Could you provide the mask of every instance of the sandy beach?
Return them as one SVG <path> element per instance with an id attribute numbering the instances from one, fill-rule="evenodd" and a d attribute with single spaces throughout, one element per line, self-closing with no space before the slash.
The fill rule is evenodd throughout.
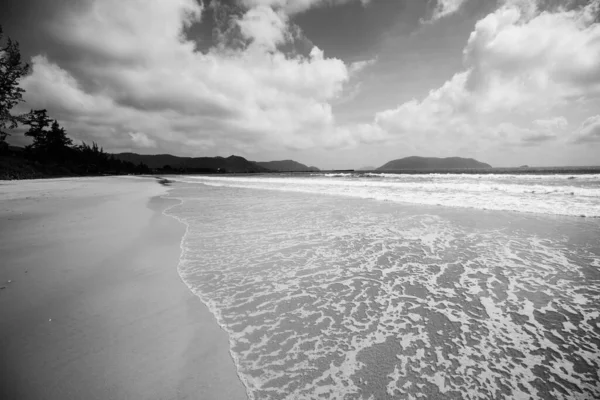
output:
<path id="1" fill-rule="evenodd" d="M 228 339 L 206 307 L 188 289 L 178 275 L 177 268 L 184 225 L 161 213 L 173 202 L 159 197 L 168 190 L 151 178 L 111 177 L 9 182 L 0 182 L 0 319 L 0 399 L 246 399 L 246 394 L 230 357 Z"/>

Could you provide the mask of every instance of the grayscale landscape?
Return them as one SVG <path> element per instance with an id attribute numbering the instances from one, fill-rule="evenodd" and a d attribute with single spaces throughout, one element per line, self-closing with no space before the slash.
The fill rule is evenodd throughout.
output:
<path id="1" fill-rule="evenodd" d="M 359 400 L 600 399 L 600 0 L 64 0 L 7 0 L 0 9 L 0 400 L 130 399 L 272 400 L 337 399 Z"/>

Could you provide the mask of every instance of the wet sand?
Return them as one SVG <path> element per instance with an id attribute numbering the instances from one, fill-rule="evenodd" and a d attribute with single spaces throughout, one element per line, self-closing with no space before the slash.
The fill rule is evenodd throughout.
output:
<path id="1" fill-rule="evenodd" d="M 161 213 L 172 201 L 159 198 L 167 190 L 152 179 L 122 177 L 0 182 L 0 303 L 0 399 L 245 399 L 246 395 L 229 354 L 229 340 L 204 305 L 189 291 L 177 273 L 180 243 L 185 227 L 177 221 Z"/>

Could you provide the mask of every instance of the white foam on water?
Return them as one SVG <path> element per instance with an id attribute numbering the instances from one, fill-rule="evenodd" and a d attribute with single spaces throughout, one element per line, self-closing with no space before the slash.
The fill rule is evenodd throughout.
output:
<path id="1" fill-rule="evenodd" d="M 542 230 L 531 232 L 515 227 L 500 217 L 496 227 L 462 225 L 442 215 L 408 212 L 403 208 L 344 201 L 333 197 L 230 188 L 192 186 L 172 192 L 182 201 L 165 212 L 187 224 L 179 270 L 182 280 L 208 306 L 230 338 L 231 354 L 250 399 L 302 399 L 323 398 L 384 399 L 402 395 L 407 398 L 458 396 L 465 399 L 542 397 L 594 399 L 600 397 L 600 348 L 593 344 L 599 339 L 600 283 L 586 275 L 599 239 L 589 234 L 587 245 L 575 246 L 566 239 Z M 544 388 L 538 385 L 542 375 L 546 380 Z"/>
<path id="2" fill-rule="evenodd" d="M 178 273 L 183 283 L 206 305 L 209 310 L 215 317 L 220 327 L 226 332 L 228 332 L 228 328 L 224 325 L 221 312 L 210 299 L 203 295 L 201 291 L 197 290 L 191 282 L 185 278 L 186 274 L 185 270 L 187 249 L 186 244 L 190 230 L 190 226 L 186 219 L 180 217 L 175 213 L 171 212 L 172 209 L 183 204 L 184 199 L 170 196 L 169 193 L 160 197 L 177 200 L 181 203 L 168 207 L 162 211 L 163 215 L 174 218 L 184 225 L 186 229 L 180 243 L 180 248 L 181 252 L 178 267 Z M 236 367 L 239 365 L 239 359 L 237 354 L 232 350 L 235 342 L 232 335 L 228 335 L 230 352 L 229 353 Z M 235 368 L 238 376 L 246 389 L 247 396 L 251 400 L 255 399 L 244 377 L 240 372 L 239 368 Z"/>
<path id="3" fill-rule="evenodd" d="M 398 387 L 398 381 L 401 376 L 400 370 L 398 365 L 394 365 L 394 371 L 390 374 L 386 376 L 391 379 L 387 386 L 387 392 L 389 396 L 394 396 L 396 392 L 399 388 Z"/>
<path id="4" fill-rule="evenodd" d="M 518 175 L 454 175 L 450 174 L 438 175 L 409 175 L 377 174 L 372 178 L 366 178 L 362 175 L 344 174 L 323 174 L 310 177 L 280 176 L 251 176 L 247 177 L 231 176 L 187 176 L 179 178 L 184 182 L 220 186 L 348 196 L 362 198 L 427 205 L 439 205 L 451 207 L 485 209 L 572 216 L 600 217 L 600 175 L 583 175 L 574 179 L 561 175 L 536 176 Z"/>

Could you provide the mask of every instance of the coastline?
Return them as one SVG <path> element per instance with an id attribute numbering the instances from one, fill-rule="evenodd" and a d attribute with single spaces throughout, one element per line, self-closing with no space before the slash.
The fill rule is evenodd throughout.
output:
<path id="1" fill-rule="evenodd" d="M 0 332 L 1 375 L 0 394 L 3 399 L 54 399 L 77 398 L 246 399 L 246 393 L 230 357 L 228 339 L 206 307 L 188 289 L 180 277 L 177 269 L 185 226 L 163 212 L 176 201 L 161 197 L 168 191 L 153 178 L 103 177 L 9 182 L 0 182 L 0 251 L 4 259 L 0 265 L 0 318 L 4 327 Z"/>
<path id="2" fill-rule="evenodd" d="M 571 345 L 581 349 L 594 337 L 594 283 L 598 276 L 592 265 L 597 266 L 597 219 L 553 215 L 390 202 L 340 195 L 210 185 L 180 181 L 169 195 L 182 200 L 184 204 L 169 211 L 188 223 L 188 233 L 180 266 L 182 278 L 214 311 L 232 339 L 232 347 L 241 376 L 255 398 L 316 398 L 323 394 L 381 398 L 419 394 L 420 383 L 424 393 L 454 396 L 470 394 L 491 397 L 534 395 L 544 397 L 548 390 L 569 390 L 559 384 L 552 386 L 552 378 L 562 376 L 559 364 L 545 362 L 544 337 L 554 330 L 553 320 L 565 320 L 567 329 L 558 331 L 555 351 L 582 371 L 588 368 L 585 362 L 561 350 Z M 583 374 L 573 374 L 570 379 L 592 394 L 598 390 Z M 528 338 L 526 320 L 536 325 L 532 341 L 512 341 L 510 332 Z M 478 365 L 478 373 L 472 375 L 454 364 L 450 369 L 447 360 L 458 360 L 465 365 Z M 488 354 L 514 373 L 501 373 L 483 357 Z M 567 327 L 579 325 L 576 341 Z M 525 365 L 519 354 L 533 353 Z M 397 372 L 413 362 L 416 369 Z M 577 315 L 591 321 L 580 325 Z M 499 384 L 492 387 L 485 377 Z M 441 341 L 451 345 L 439 349 Z M 549 385 L 538 386 L 541 379 Z"/>

